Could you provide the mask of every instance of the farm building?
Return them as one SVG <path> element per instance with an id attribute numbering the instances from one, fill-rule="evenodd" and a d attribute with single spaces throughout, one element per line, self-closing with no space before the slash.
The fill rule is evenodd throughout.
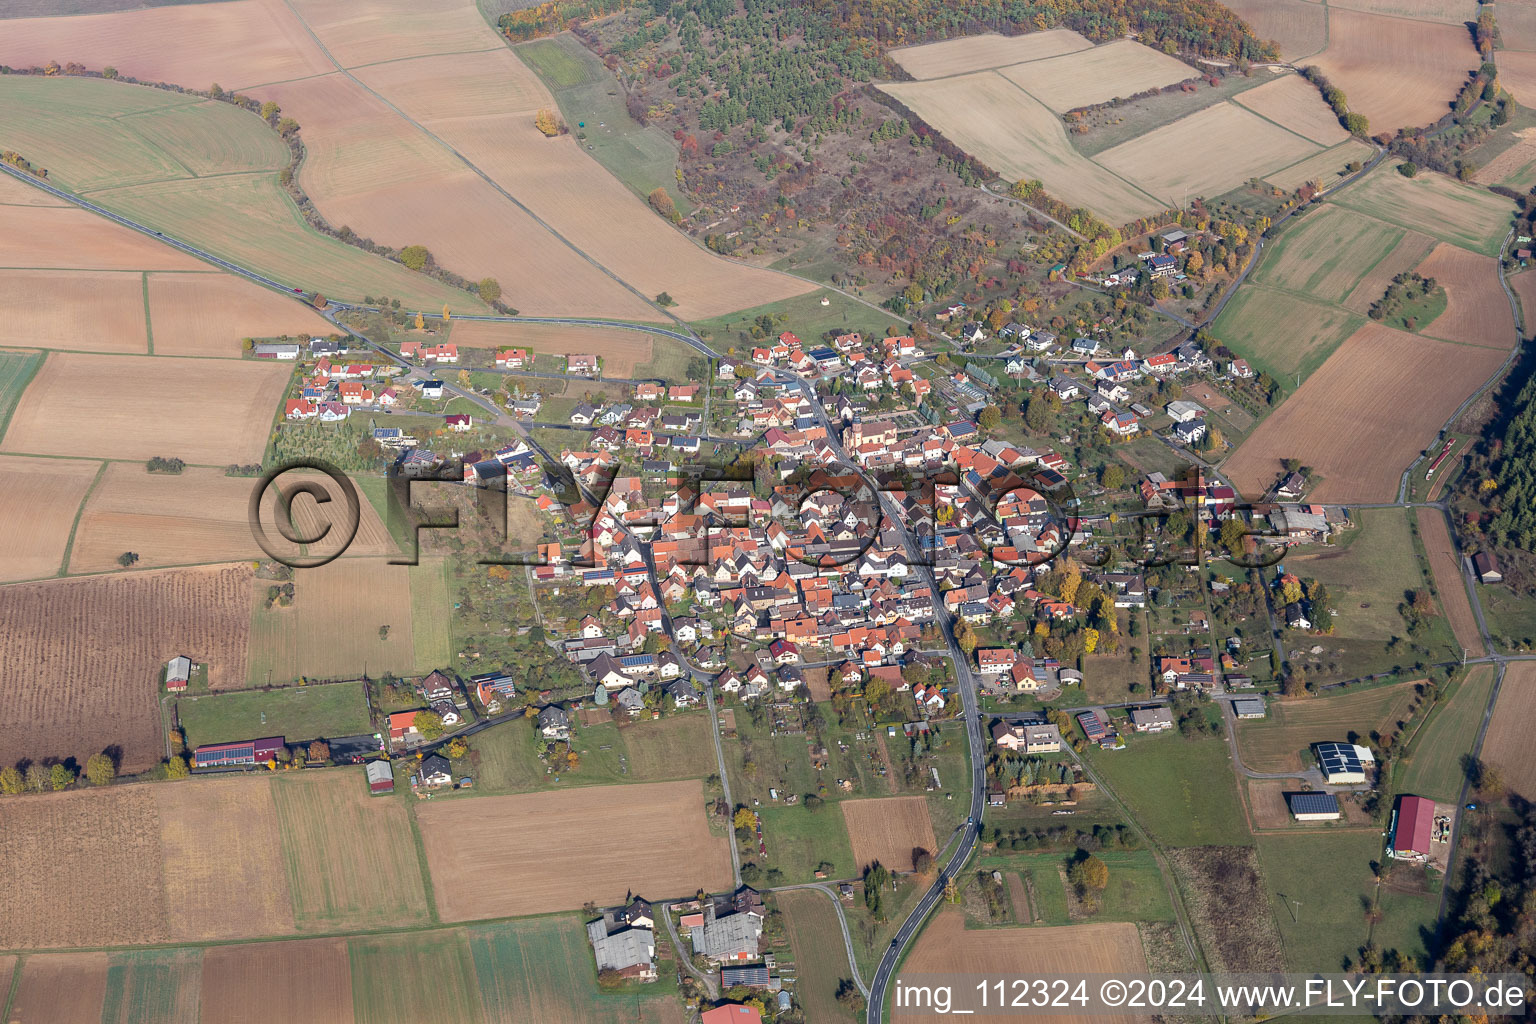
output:
<path id="1" fill-rule="evenodd" d="M 1396 859 L 1424 861 L 1428 859 L 1435 814 L 1434 802 L 1427 798 L 1416 796 L 1402 796 L 1399 801 L 1392 820 L 1387 848 L 1388 855 Z"/>
<path id="2" fill-rule="evenodd" d="M 1254 719 L 1266 717 L 1267 712 L 1264 701 L 1260 698 L 1242 698 L 1232 701 L 1232 708 L 1238 719 Z"/>
<path id="3" fill-rule="evenodd" d="M 742 987 L 756 987 L 767 988 L 770 983 L 769 969 L 765 966 L 752 966 L 750 967 L 722 967 L 721 972 L 721 983 L 723 988 Z"/>
<path id="4" fill-rule="evenodd" d="M 275 757 L 286 746 L 283 736 L 199 746 L 194 752 L 193 768 L 204 768 L 253 765 L 264 764 Z"/>
<path id="5" fill-rule="evenodd" d="M 606 917 L 588 923 L 587 933 L 593 948 L 598 971 L 613 970 L 622 977 L 647 981 L 655 980 L 656 974 L 654 963 L 654 933 L 650 929 L 624 926 L 609 932 L 610 918 Z"/>
<path id="6" fill-rule="evenodd" d="M 692 928 L 690 935 L 694 953 L 714 963 L 754 960 L 758 955 L 758 942 L 763 930 L 762 920 L 757 914 L 740 912 L 716 917 L 711 906 L 702 923 Z"/>
<path id="7" fill-rule="evenodd" d="M 1472 560 L 1474 570 L 1480 582 L 1487 584 L 1502 582 L 1503 576 L 1496 560 L 1490 551 L 1481 551 L 1474 555 Z"/>
<path id="8" fill-rule="evenodd" d="M 1373 754 L 1367 747 L 1356 744 L 1336 742 L 1323 742 L 1314 745 L 1318 763 L 1327 784 L 1333 785 L 1366 783 L 1366 766 L 1374 764 Z"/>
<path id="9" fill-rule="evenodd" d="M 393 774 L 390 762 L 383 760 L 375 760 L 367 763 L 366 772 L 369 788 L 371 794 L 386 794 L 392 792 L 394 788 Z"/>
<path id="10" fill-rule="evenodd" d="M 1341 814 L 1336 797 L 1329 793 L 1307 792 L 1286 793 L 1286 799 L 1290 812 L 1297 821 L 1338 820 Z"/>
<path id="11" fill-rule="evenodd" d="M 762 1024 L 761 1012 L 754 1007 L 737 1004 L 732 1004 L 714 1008 L 701 1014 L 700 1024 Z"/>
<path id="12" fill-rule="evenodd" d="M 189 682 L 192 666 L 191 660 L 184 656 L 179 656 L 168 662 L 166 670 L 166 686 L 169 691 L 178 692 L 185 690 Z"/>

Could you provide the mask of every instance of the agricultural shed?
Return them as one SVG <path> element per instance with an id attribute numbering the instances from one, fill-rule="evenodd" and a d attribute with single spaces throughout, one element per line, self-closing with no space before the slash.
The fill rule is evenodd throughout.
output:
<path id="1" fill-rule="evenodd" d="M 1286 793 L 1287 803 L 1294 818 L 1299 821 L 1336 820 L 1342 815 L 1336 797 L 1329 793 L 1307 792 Z"/>
<path id="2" fill-rule="evenodd" d="M 1319 766 L 1327 783 L 1332 785 L 1362 783 L 1366 782 L 1365 766 L 1374 763 L 1374 757 L 1369 749 L 1357 744 L 1334 742 L 1325 742 L 1314 745 Z"/>
<path id="3" fill-rule="evenodd" d="M 1389 855 L 1397 859 L 1424 860 L 1428 858 L 1435 810 L 1433 800 L 1417 796 L 1402 796 L 1394 816 L 1387 851 Z"/>

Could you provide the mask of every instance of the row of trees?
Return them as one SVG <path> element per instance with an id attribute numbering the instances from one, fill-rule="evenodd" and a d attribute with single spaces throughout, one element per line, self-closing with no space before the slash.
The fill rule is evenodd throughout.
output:
<path id="1" fill-rule="evenodd" d="M 73 758 L 55 762 L 31 761 L 0 769 L 0 793 L 7 796 L 65 790 L 76 784 L 81 777 L 94 786 L 110 785 L 116 775 L 116 765 L 111 756 L 105 753 L 96 753 L 87 758 L 83 771 L 77 768 Z"/>

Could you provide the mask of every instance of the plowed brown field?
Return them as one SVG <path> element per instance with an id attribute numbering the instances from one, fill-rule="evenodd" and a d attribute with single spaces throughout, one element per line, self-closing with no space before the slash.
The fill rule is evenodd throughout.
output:
<path id="1" fill-rule="evenodd" d="M 142 280 L 140 274 L 74 271 L 10 270 L 0 276 L 0 308 L 6 309 L 6 316 L 0 319 L 0 344 L 96 352 L 145 354 L 147 349 Z"/>
<path id="2" fill-rule="evenodd" d="M 654 898 L 691 894 L 700 888 L 713 892 L 730 885 L 731 869 L 726 839 L 710 835 L 704 813 L 705 796 L 699 781 L 576 788 L 557 792 L 427 802 L 416 808 L 441 918 L 446 921 L 538 914 L 578 908 L 588 901 L 603 905 L 621 901 L 627 892 L 643 892 Z M 519 864 L 516 885 L 480 885 L 489 863 Z M 595 822 L 614 841 L 602 841 L 592 831 Z"/>
<path id="3" fill-rule="evenodd" d="M 272 419 L 292 370 L 269 362 L 51 353 L 18 404 L 2 443 L 6 451 L 33 454 L 89 456 L 143 460 L 158 456 L 180 458 L 195 464 L 259 463 Z"/>
<path id="4" fill-rule="evenodd" d="M 109 963 L 107 954 L 98 952 L 28 956 L 8 1018 L 14 1024 L 99 1024 L 105 996 Z"/>
<path id="5" fill-rule="evenodd" d="M 290 335 L 305 337 L 330 335 L 335 328 L 317 313 L 302 303 L 226 274 L 152 274 L 147 277 L 155 355 L 241 356 L 243 337 L 263 338 Z"/>
<path id="6" fill-rule="evenodd" d="M 333 1024 L 350 1024 L 354 1020 L 351 977 L 347 947 L 345 939 L 317 939 L 207 948 L 203 956 L 201 1019 L 226 1024 L 269 1024 L 273 1021 L 315 1020 Z"/>
<path id="7" fill-rule="evenodd" d="M 1367 116 L 1373 132 L 1394 132 L 1401 127 L 1427 125 L 1444 115 L 1469 72 L 1477 67 L 1480 59 L 1464 26 L 1444 25 L 1331 8 L 1328 13 L 1328 48 L 1311 60 L 1347 95 L 1350 110 Z M 1499 71 L 1506 85 L 1510 85 L 1502 54 Z"/>
<path id="8" fill-rule="evenodd" d="M 1024 964 L 1031 976 L 1040 977 L 1079 973 L 1101 973 L 1128 976 L 1146 973 L 1147 965 L 1136 925 L 1127 923 L 1095 923 L 1056 927 L 965 929 L 963 912 L 959 908 L 946 906 L 934 916 L 913 948 L 903 967 L 903 973 L 958 973 L 1015 976 Z M 1064 1024 L 1107 1020 L 1126 1021 L 1139 1019 L 1131 1015 L 1062 1014 L 1035 1016 L 1029 1020 Z M 928 1024 L 950 1019 L 941 1015 L 898 1009 L 893 1012 L 893 1024 Z"/>
<path id="9" fill-rule="evenodd" d="M 165 750 L 157 701 L 165 663 L 179 654 L 209 665 L 210 680 L 217 685 L 227 679 L 244 679 L 250 621 L 249 566 L 217 566 L 13 585 L 0 592 L 0 664 L 25 668 L 0 690 L 0 734 L 6 735 L 6 758 L 86 757 L 109 747 L 121 747 L 122 769 L 140 772 L 160 760 Z"/>
<path id="10" fill-rule="evenodd" d="M 1222 468 L 1240 492 L 1252 498 L 1263 493 L 1274 481 L 1284 459 L 1297 456 L 1323 476 L 1310 498 L 1316 502 L 1387 501 L 1394 499 L 1402 473 L 1466 396 L 1484 383 L 1503 361 L 1504 353 L 1496 349 L 1441 342 L 1369 323 L 1344 342 L 1313 375 L 1249 436 Z"/>
<path id="11" fill-rule="evenodd" d="M 0 205 L 0 226 L 7 243 L 0 253 L 0 266 L 7 268 L 73 268 L 87 270 L 204 270 L 206 265 L 169 247 L 80 209 L 47 206 Z"/>
<path id="12" fill-rule="evenodd" d="M 1482 759 L 1495 766 L 1499 771 L 1506 789 L 1529 799 L 1536 795 L 1536 759 L 1530 755 L 1530 738 L 1536 731 L 1536 700 L 1531 699 L 1532 688 L 1536 686 L 1536 662 L 1509 662 L 1481 752 Z"/>
<path id="13" fill-rule="evenodd" d="M 856 869 L 861 871 L 871 863 L 877 861 L 894 871 L 913 871 L 914 850 L 920 848 L 936 856 L 938 851 L 925 796 L 904 796 L 887 798 L 842 801 L 841 805 L 853 850 Z"/>
<path id="14" fill-rule="evenodd" d="M 1442 242 L 1417 269 L 1421 275 L 1432 278 L 1445 289 L 1448 301 L 1445 311 L 1431 323 L 1419 327 L 1422 332 L 1433 337 L 1508 351 L 1518 340 L 1511 308 L 1498 277 L 1498 262 L 1495 258 L 1474 253 Z"/>
<path id="15" fill-rule="evenodd" d="M 101 465 L 96 462 L 0 456 L 0 570 L 0 583 L 51 576 L 58 574 L 76 513 Z"/>
<path id="16" fill-rule="evenodd" d="M 1416 513 L 1421 538 L 1425 546 L 1442 607 L 1458 643 L 1478 656 L 1484 653 L 1484 647 L 1467 591 L 1459 559 L 1449 533 L 1444 517 L 1438 509 L 1420 508 Z"/>

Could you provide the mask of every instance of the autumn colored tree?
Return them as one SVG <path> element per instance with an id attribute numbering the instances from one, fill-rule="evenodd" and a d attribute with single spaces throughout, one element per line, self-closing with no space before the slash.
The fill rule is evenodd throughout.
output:
<path id="1" fill-rule="evenodd" d="M 418 311 L 415 316 L 414 321 L 414 325 L 415 329 L 420 330 L 424 329 L 425 323 L 422 313 Z"/>
<path id="2" fill-rule="evenodd" d="M 399 258 L 401 262 L 410 269 L 417 271 L 423 270 L 431 260 L 431 255 L 428 249 L 422 245 L 409 245 L 400 251 Z"/>
<path id="3" fill-rule="evenodd" d="M 63 763 L 54 763 L 50 769 L 50 780 L 51 788 L 55 791 L 62 791 L 75 781 L 75 772 Z"/>
<path id="4" fill-rule="evenodd" d="M 172 756 L 166 763 L 166 778 L 171 779 L 183 779 L 188 777 L 190 772 L 187 760 L 180 756 Z"/>
<path id="5" fill-rule="evenodd" d="M 547 108 L 540 108 L 537 113 L 535 119 L 535 126 L 541 133 L 548 137 L 553 137 L 559 134 L 560 130 L 558 121 L 553 111 Z"/>
<path id="6" fill-rule="evenodd" d="M 308 753 L 308 760 L 312 762 L 318 762 L 330 760 L 330 749 L 328 743 L 321 739 L 316 739 L 309 744 Z"/>
<path id="7" fill-rule="evenodd" d="M 97 786 L 104 786 L 110 784 L 115 777 L 116 767 L 111 757 L 104 753 L 97 753 L 87 759 L 85 767 L 85 775 L 88 781 Z"/>
<path id="8" fill-rule="evenodd" d="M 414 723 L 418 731 L 424 739 L 431 741 L 441 736 L 445 730 L 445 726 L 440 715 L 431 711 L 423 711 L 417 713 Z"/>
<path id="9" fill-rule="evenodd" d="M 486 277 L 477 284 L 477 291 L 481 299 L 487 303 L 493 303 L 499 300 L 502 294 L 502 288 L 494 278 Z"/>
<path id="10" fill-rule="evenodd" d="M 0 793 L 7 795 L 18 795 L 24 791 L 25 782 L 22 773 L 13 765 L 0 770 Z"/>
<path id="11" fill-rule="evenodd" d="M 658 186 L 649 193 L 648 200 L 650 206 L 660 215 L 670 220 L 677 220 L 677 212 L 674 201 L 671 196 L 664 187 Z"/>
<path id="12" fill-rule="evenodd" d="M 740 830 L 755 830 L 756 824 L 756 817 L 753 811 L 745 806 L 737 810 L 733 818 L 733 828 Z"/>

